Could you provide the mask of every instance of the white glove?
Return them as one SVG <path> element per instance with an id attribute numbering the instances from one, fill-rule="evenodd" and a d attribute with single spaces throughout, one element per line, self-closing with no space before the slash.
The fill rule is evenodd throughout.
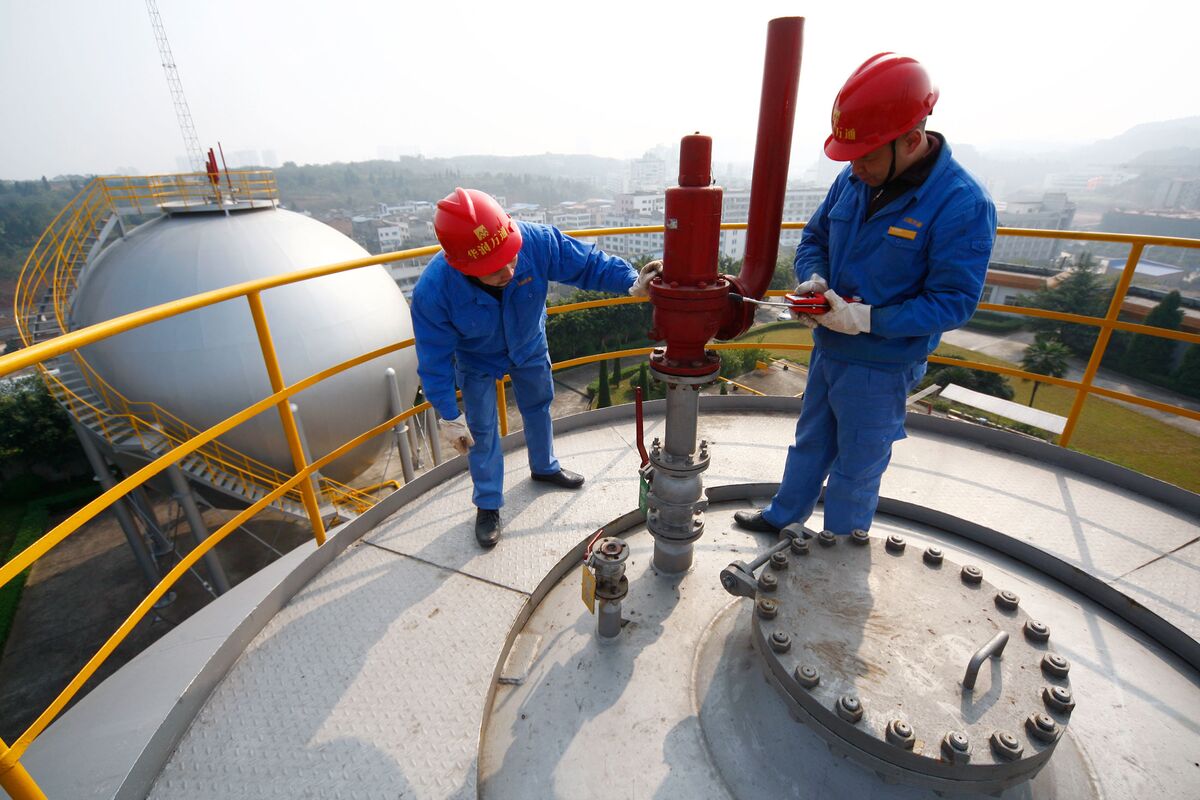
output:
<path id="1" fill-rule="evenodd" d="M 628 291 L 630 296 L 639 297 L 647 297 L 649 293 L 648 287 L 650 282 L 662 272 L 663 268 L 663 263 L 660 259 L 646 263 L 640 270 L 637 278 Z"/>
<path id="2" fill-rule="evenodd" d="M 855 335 L 870 332 L 871 324 L 871 306 L 863 303 L 849 303 L 842 299 L 835 291 L 830 290 L 823 293 L 830 305 L 830 311 L 816 317 L 818 323 L 832 330 L 849 335 Z"/>
<path id="3" fill-rule="evenodd" d="M 461 415 L 453 420 L 439 419 L 439 428 L 445 432 L 450 439 L 452 447 L 461 455 L 466 455 L 475 442 L 466 423 L 465 415 Z"/>
<path id="4" fill-rule="evenodd" d="M 825 278 L 814 272 L 810 276 L 808 280 L 800 283 L 795 290 L 796 294 L 816 293 L 823 294 L 829 290 L 828 284 Z"/>

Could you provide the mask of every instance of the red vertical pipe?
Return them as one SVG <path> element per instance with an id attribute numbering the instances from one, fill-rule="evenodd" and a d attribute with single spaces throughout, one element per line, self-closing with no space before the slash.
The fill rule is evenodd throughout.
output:
<path id="1" fill-rule="evenodd" d="M 763 298 L 774 273 L 786 190 L 801 60 L 804 17 L 784 17 L 769 22 L 752 182 L 745 257 L 740 275 L 732 279 L 732 290 L 747 297 Z M 748 328 L 753 318 L 754 306 L 730 303 L 718 338 L 732 338 Z"/>

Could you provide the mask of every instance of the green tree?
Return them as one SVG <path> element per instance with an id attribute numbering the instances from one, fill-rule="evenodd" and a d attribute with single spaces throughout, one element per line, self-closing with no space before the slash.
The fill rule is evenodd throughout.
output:
<path id="1" fill-rule="evenodd" d="M 1173 376 L 1178 390 L 1193 397 L 1200 397 L 1200 345 L 1193 344 L 1189 346 L 1185 352 L 1180 366 Z"/>
<path id="2" fill-rule="evenodd" d="M 1019 298 L 1015 304 L 1028 307 L 1086 316 L 1104 317 L 1112 295 L 1112 282 L 1105 279 L 1092 270 L 1092 257 L 1087 252 L 1080 254 L 1077 263 L 1070 267 L 1066 277 L 1054 287 L 1041 290 L 1033 295 Z M 1060 341 L 1077 355 L 1089 356 L 1095 344 L 1099 329 L 1094 326 L 1035 318 L 1029 323 L 1035 332 Z"/>
<path id="3" fill-rule="evenodd" d="M 82 452 L 65 411 L 51 396 L 39 378 L 24 377 L 0 386 L 0 460 L 16 462 L 25 466 L 39 462 L 58 464 L 75 457 L 82 457 Z"/>
<path id="4" fill-rule="evenodd" d="M 1021 364 L 1023 369 L 1028 372 L 1055 377 L 1061 377 L 1066 373 L 1068 366 L 1069 349 L 1062 343 L 1057 340 L 1046 337 L 1038 337 L 1026 350 L 1022 358 Z M 1034 405 L 1034 399 L 1041 384 L 1038 380 L 1034 382 L 1029 401 L 1030 408 Z"/>
<path id="5" fill-rule="evenodd" d="M 1176 346 L 1175 340 L 1143 334 L 1135 334 L 1131 338 L 1121 363 L 1124 371 L 1133 375 L 1167 376 L 1171 373 L 1172 359 Z M 1145 320 L 1145 325 L 1165 329 L 1180 330 L 1184 315 L 1181 307 L 1181 297 L 1179 291 L 1172 291 L 1150 311 Z"/>
<path id="6" fill-rule="evenodd" d="M 605 408 L 612 405 L 611 400 L 608 376 L 607 361 L 601 361 L 600 366 L 598 383 L 597 408 Z"/>
<path id="7" fill-rule="evenodd" d="M 982 370 L 975 370 L 955 365 L 937 365 L 927 373 L 920 386 L 924 388 L 934 383 L 944 387 L 951 383 L 976 391 L 1009 400 L 1016 394 L 1003 375 Z M 952 358 L 962 359 L 962 356 L 948 356 Z"/>
<path id="8" fill-rule="evenodd" d="M 618 358 L 613 359 L 613 368 L 611 378 L 611 386 L 617 386 L 620 384 L 622 376 L 621 373 L 620 359 Z"/>
<path id="9" fill-rule="evenodd" d="M 796 278 L 793 260 L 793 253 L 783 253 L 778 257 L 770 285 L 768 290 L 789 290 L 794 288 L 798 282 Z"/>

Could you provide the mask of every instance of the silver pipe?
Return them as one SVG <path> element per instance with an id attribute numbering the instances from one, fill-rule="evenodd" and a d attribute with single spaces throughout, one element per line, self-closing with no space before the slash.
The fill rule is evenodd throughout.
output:
<path id="1" fill-rule="evenodd" d="M 407 425 L 399 422 L 393 429 L 394 436 L 400 457 L 403 476 L 406 483 L 411 482 L 414 477 L 414 470 Z M 404 409 L 403 402 L 401 398 L 397 374 L 395 370 L 389 367 L 385 371 L 388 384 L 390 413 L 393 417 L 401 413 Z"/>
<path id="2" fill-rule="evenodd" d="M 209 535 L 209 530 L 203 521 L 188 482 L 178 464 L 172 464 L 166 469 L 174 492 L 174 497 L 183 510 L 196 545 L 200 546 Z M 216 551 L 211 549 L 201 557 L 212 580 L 213 588 L 218 596 L 230 590 L 230 584 Z"/>

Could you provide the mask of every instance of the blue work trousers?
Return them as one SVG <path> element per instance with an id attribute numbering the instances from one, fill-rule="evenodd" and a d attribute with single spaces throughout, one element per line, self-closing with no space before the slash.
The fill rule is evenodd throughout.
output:
<path id="1" fill-rule="evenodd" d="M 468 455 L 468 463 L 474 486 L 473 501 L 478 508 L 498 510 L 502 507 L 504 469 L 498 427 L 498 416 L 495 380 L 491 375 L 459 366 L 456 370 L 457 381 L 462 392 L 468 427 L 475 442 Z M 508 370 L 523 422 L 530 470 L 537 474 L 555 474 L 561 469 L 553 451 L 550 406 L 554 393 L 549 356 L 544 354 L 540 359 L 521 366 L 510 365 Z"/>
<path id="2" fill-rule="evenodd" d="M 817 350 L 811 362 L 794 444 L 789 447 L 781 486 L 762 516 L 776 527 L 807 520 L 813 511 L 823 484 L 828 477 L 824 506 L 824 529 L 846 536 L 856 529 L 869 530 L 877 506 L 881 480 L 890 460 L 893 442 L 905 438 L 904 423 L 907 395 L 925 374 L 926 362 L 910 364 L 900 371 L 887 371 L 825 357 Z"/>

